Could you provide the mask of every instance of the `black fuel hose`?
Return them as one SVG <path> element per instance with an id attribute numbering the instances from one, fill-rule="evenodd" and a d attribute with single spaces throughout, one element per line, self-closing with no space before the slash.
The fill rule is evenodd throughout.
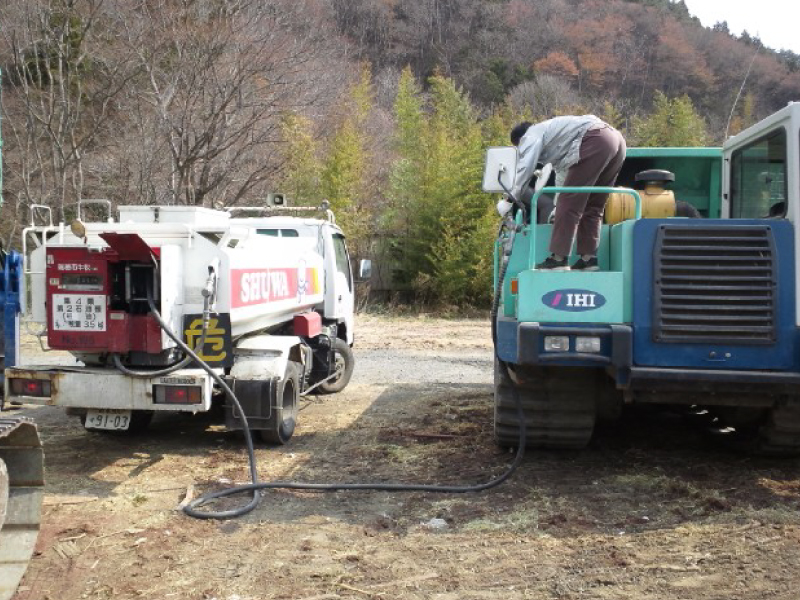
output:
<path id="1" fill-rule="evenodd" d="M 509 264 L 510 257 L 505 256 L 502 250 L 502 242 L 501 240 L 500 255 L 500 263 L 497 286 L 494 292 L 490 313 L 491 325 L 491 335 L 496 355 L 497 353 L 497 321 L 501 294 Z M 512 223 L 510 228 L 510 238 L 508 244 L 510 248 L 513 244 L 516 231 L 516 224 Z M 499 241 L 505 226 L 505 221 L 501 226 L 497 236 Z"/>
<path id="2" fill-rule="evenodd" d="M 199 519 L 229 519 L 245 515 L 255 509 L 260 500 L 259 490 L 284 489 L 327 492 L 334 491 L 371 491 L 424 492 L 453 494 L 481 492 L 498 486 L 508 480 L 522 462 L 525 453 L 526 435 L 522 405 L 515 392 L 517 414 L 520 424 L 519 444 L 513 461 L 502 474 L 484 483 L 469 485 L 452 485 L 397 483 L 315 483 L 284 481 L 259 482 L 252 437 L 244 411 L 237 397 L 225 381 L 173 332 L 161 316 L 152 297 L 148 294 L 148 301 L 152 313 L 165 333 L 201 368 L 219 385 L 240 416 L 248 455 L 251 483 L 232 487 L 202 495 L 183 507 L 184 514 Z M 220 511 L 197 510 L 201 507 L 215 500 L 248 492 L 253 493 L 250 501 L 243 505 L 232 509 Z M 503 262 L 492 306 L 492 330 L 496 353 L 496 316 L 498 311 L 499 299 L 507 268 L 507 261 Z"/>
<path id="3" fill-rule="evenodd" d="M 235 394 L 221 377 L 187 345 L 171 329 L 161 316 L 150 293 L 148 293 L 148 302 L 151 312 L 165 333 L 202 369 L 221 387 L 225 394 L 235 406 L 242 421 L 243 430 L 246 443 L 252 484 L 233 488 L 231 493 L 235 493 L 259 489 L 251 486 L 259 485 L 252 437 L 245 413 Z M 260 499 L 257 492 L 253 491 L 253 498 L 245 505 L 228 511 L 208 512 L 198 512 L 194 510 L 197 501 L 189 504 L 183 509 L 186 514 L 197 518 L 229 519 L 243 515 L 253 510 L 258 504 Z M 197 500 L 206 498 L 202 497 Z"/>

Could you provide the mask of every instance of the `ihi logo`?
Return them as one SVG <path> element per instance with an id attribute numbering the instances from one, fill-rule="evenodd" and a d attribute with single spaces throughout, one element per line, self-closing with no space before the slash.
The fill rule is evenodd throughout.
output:
<path id="1" fill-rule="evenodd" d="M 570 312 L 580 312 L 594 310 L 599 308 L 606 304 L 606 298 L 601 294 L 595 291 L 579 289 L 564 289 L 551 291 L 542 297 L 543 304 L 552 309 Z"/>

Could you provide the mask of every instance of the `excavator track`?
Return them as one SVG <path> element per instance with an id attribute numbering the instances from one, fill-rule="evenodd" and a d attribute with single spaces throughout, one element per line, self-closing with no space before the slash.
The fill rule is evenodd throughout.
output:
<path id="1" fill-rule="evenodd" d="M 757 454 L 765 456 L 786 457 L 795 457 L 800 456 L 800 399 L 792 398 L 786 403 L 775 407 L 770 410 L 764 423 L 758 432 L 757 443 L 755 450 Z"/>
<path id="2" fill-rule="evenodd" d="M 519 445 L 520 422 L 516 405 L 517 395 L 522 406 L 526 430 L 526 448 L 565 449 L 582 449 L 589 443 L 594 429 L 596 414 L 595 392 L 596 369 L 580 368 L 552 370 L 545 367 L 518 369 L 512 377 L 503 365 L 496 361 L 495 366 L 495 436 L 498 444 L 507 447 L 515 447 Z"/>
<path id="3" fill-rule="evenodd" d="M 31 558 L 40 528 L 42 499 L 44 492 L 44 477 L 43 452 L 36 425 L 31 419 L 25 417 L 11 418 L 0 417 L 0 600 L 9 600 L 14 594 Z"/>

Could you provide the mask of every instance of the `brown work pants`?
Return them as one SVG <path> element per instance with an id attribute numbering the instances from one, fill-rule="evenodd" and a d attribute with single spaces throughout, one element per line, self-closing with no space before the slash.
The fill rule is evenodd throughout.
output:
<path id="1" fill-rule="evenodd" d="M 568 257 L 577 233 L 577 254 L 595 256 L 599 243 L 603 214 L 608 194 L 570 193 L 561 193 L 558 197 L 555 217 L 550 245 L 550 253 Z M 607 125 L 597 129 L 591 129 L 584 134 L 580 148 L 579 161 L 568 169 L 564 185 L 566 187 L 597 186 L 610 187 L 614 185 L 626 155 L 626 144 L 622 135 L 612 127 Z"/>

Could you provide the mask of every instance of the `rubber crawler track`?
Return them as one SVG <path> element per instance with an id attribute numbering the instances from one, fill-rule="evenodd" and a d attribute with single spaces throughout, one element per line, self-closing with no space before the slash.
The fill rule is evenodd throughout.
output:
<path id="1" fill-rule="evenodd" d="M 495 362 L 495 437 L 498 444 L 505 447 L 513 447 L 518 444 L 519 426 L 514 396 L 515 390 L 520 395 L 527 431 L 527 448 L 582 449 L 589 443 L 594 429 L 596 414 L 595 402 L 596 370 L 591 368 L 549 369 L 545 367 L 527 368 L 515 371 L 516 383 L 501 364 Z"/>
<path id="2" fill-rule="evenodd" d="M 758 439 L 757 454 L 768 456 L 795 457 L 800 455 L 800 401 L 793 397 L 788 403 L 776 406 L 770 410 L 765 422 L 760 429 Z"/>

